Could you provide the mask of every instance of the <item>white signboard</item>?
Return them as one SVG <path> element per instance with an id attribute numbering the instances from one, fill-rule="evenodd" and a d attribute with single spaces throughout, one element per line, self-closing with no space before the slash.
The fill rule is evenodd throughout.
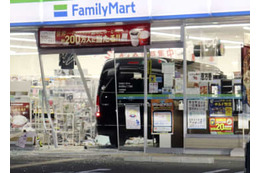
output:
<path id="1" fill-rule="evenodd" d="M 153 129 L 154 133 L 161 133 L 166 132 L 164 133 L 172 132 L 172 116 L 171 112 L 154 112 L 153 115 L 153 125 L 154 125 Z"/>
<path id="2" fill-rule="evenodd" d="M 183 78 L 175 78 L 175 93 L 183 93 Z"/>
<path id="3" fill-rule="evenodd" d="M 238 114 L 238 128 L 241 129 L 249 129 L 249 125 L 250 115 L 248 114 Z"/>
<path id="4" fill-rule="evenodd" d="M 165 73 L 174 75 L 175 71 L 175 64 L 173 63 L 162 63 L 162 73 Z"/>
<path id="5" fill-rule="evenodd" d="M 74 0 L 45 0 L 41 1 L 35 0 L 27 1 L 29 0 L 11 0 L 10 9 L 10 18 L 11 26 L 27 26 L 44 25 L 67 24 L 98 23 L 123 21 L 152 20 L 179 19 L 204 17 L 221 16 L 250 15 L 250 1 L 246 0 L 195 0 L 181 0 L 183 1 L 175 0 L 126 0 L 122 1 L 114 0 L 94 0 L 90 1 Z"/>
<path id="6" fill-rule="evenodd" d="M 188 129 L 206 129 L 206 110 L 206 101 L 204 100 L 188 100 Z"/>
<path id="7" fill-rule="evenodd" d="M 158 93 L 158 83 L 149 83 L 149 93 Z"/>
<path id="8" fill-rule="evenodd" d="M 200 80 L 200 72 L 188 72 L 188 82 L 199 82 Z"/>
<path id="9" fill-rule="evenodd" d="M 125 108 L 125 113 L 126 125 L 126 129 L 141 129 L 141 124 L 140 113 L 140 109 L 139 105 L 126 105 Z"/>

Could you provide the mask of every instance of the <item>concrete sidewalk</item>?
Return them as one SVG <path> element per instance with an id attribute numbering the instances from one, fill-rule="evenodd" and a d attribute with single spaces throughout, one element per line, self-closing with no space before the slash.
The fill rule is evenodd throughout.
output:
<path id="1" fill-rule="evenodd" d="M 165 162 L 178 163 L 197 163 L 212 164 L 216 161 L 220 160 L 229 161 L 239 161 L 244 162 L 244 157 L 232 157 L 229 155 L 206 154 L 206 150 L 201 150 L 197 149 L 195 150 L 197 154 L 192 154 L 192 152 L 184 153 L 186 152 L 168 153 L 144 153 L 141 151 L 128 151 L 108 148 L 104 149 L 105 148 L 90 148 L 86 149 L 82 146 L 59 146 L 57 149 L 52 146 L 43 146 L 45 147 L 30 149 L 32 150 L 23 150 L 15 148 L 11 148 L 10 155 L 11 157 L 28 156 L 38 156 L 56 158 L 89 158 L 89 156 L 101 156 L 99 157 L 105 156 L 112 157 L 117 159 L 121 159 L 125 161 L 134 162 L 160 162 L 167 163 Z"/>

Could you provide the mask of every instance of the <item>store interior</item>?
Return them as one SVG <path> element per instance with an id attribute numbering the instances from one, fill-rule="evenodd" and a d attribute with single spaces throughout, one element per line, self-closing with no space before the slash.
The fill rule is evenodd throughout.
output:
<path id="1" fill-rule="evenodd" d="M 74 70 L 64 70 L 61 72 L 59 64 L 59 54 L 44 54 L 42 57 L 45 79 L 49 82 L 47 85 L 47 94 L 50 100 L 50 112 L 51 116 L 55 117 L 53 122 L 55 129 L 61 133 L 57 136 L 59 145 L 84 145 L 83 143 L 88 137 L 93 139 L 97 136 L 95 124 L 96 123 L 95 116 L 89 108 L 88 98 L 85 92 L 84 87 L 79 74 L 78 68 L 75 64 Z M 199 69 L 209 66 L 214 66 L 221 70 L 228 80 L 241 79 L 241 49 L 244 45 L 245 40 L 250 36 L 250 25 L 248 17 L 238 17 L 236 18 L 224 18 L 206 19 L 187 20 L 185 27 L 186 40 L 185 40 L 186 60 L 202 64 Z M 11 102 L 20 102 L 24 101 L 30 103 L 30 119 L 31 127 L 36 130 L 44 144 L 52 145 L 51 136 L 46 134 L 46 128 L 51 130 L 49 121 L 42 119 L 41 113 L 43 101 L 42 97 L 42 84 L 37 41 L 37 28 L 16 29 L 12 28 L 10 35 L 10 64 Z M 100 77 L 103 67 L 107 60 L 114 58 L 111 50 L 106 53 L 90 55 L 77 55 L 90 91 L 93 102 L 96 102 L 96 96 Z M 181 40 L 181 20 L 175 21 L 153 21 L 151 24 L 151 44 L 158 42 L 167 42 L 172 41 L 177 42 Z M 225 53 L 221 56 L 194 56 L 194 45 L 213 40 L 219 40 L 224 46 Z M 160 57 L 183 60 L 183 48 L 172 48 L 156 49 L 150 49 L 150 57 Z M 119 53 L 115 53 L 115 58 L 130 57 L 144 57 L 143 52 Z M 12 132 L 18 131 L 17 128 L 10 127 Z M 110 24 L 95 24 L 95 26 L 112 25 Z M 80 27 L 94 26 L 92 25 L 80 25 Z M 88 145 L 96 145 L 89 141 Z M 188 134 L 193 134 L 188 129 Z M 115 25 L 119 25 L 123 23 L 115 23 Z M 65 95 L 60 99 L 59 95 Z M 72 28 L 78 26 L 68 26 Z M 31 143 L 36 143 L 32 139 Z M 153 145 L 153 140 L 149 144 Z M 43 116 L 47 119 L 47 115 Z"/>

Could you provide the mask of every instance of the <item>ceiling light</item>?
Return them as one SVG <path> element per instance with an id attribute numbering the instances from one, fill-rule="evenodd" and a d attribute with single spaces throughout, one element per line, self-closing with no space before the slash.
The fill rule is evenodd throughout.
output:
<path id="1" fill-rule="evenodd" d="M 27 32 L 19 33 L 13 32 L 15 33 L 10 33 L 11 36 L 19 36 L 30 35 L 34 36 L 35 34 L 36 33 L 31 33 Z"/>
<path id="2" fill-rule="evenodd" d="M 167 36 L 176 37 L 180 37 L 180 35 L 174 34 L 165 33 L 157 32 L 151 32 L 151 34 L 158 35 Z"/>
<path id="3" fill-rule="evenodd" d="M 37 51 L 37 47 L 29 46 L 24 46 L 14 45 L 10 45 L 11 48 L 15 48 L 28 49 L 36 49 Z"/>
<path id="4" fill-rule="evenodd" d="M 250 30 L 250 27 L 243 27 L 244 30 Z"/>
<path id="5" fill-rule="evenodd" d="M 34 39 L 30 39 L 20 38 L 16 38 L 10 37 L 10 40 L 19 41 L 32 42 L 36 42 L 36 40 Z"/>
<path id="6" fill-rule="evenodd" d="M 151 31 L 162 30 L 177 30 L 181 28 L 179 27 L 153 27 L 152 26 Z"/>
<path id="7" fill-rule="evenodd" d="M 185 27 L 188 29 L 192 29 L 205 28 L 215 28 L 230 27 L 238 27 L 247 26 L 247 27 L 251 25 L 249 24 L 221 24 L 223 25 L 219 24 L 221 25 L 208 25 L 194 26 L 189 26 Z"/>
<path id="8" fill-rule="evenodd" d="M 16 53 L 12 53 L 9 55 L 38 55 L 38 52 L 30 52 L 18 53 L 14 52 Z"/>

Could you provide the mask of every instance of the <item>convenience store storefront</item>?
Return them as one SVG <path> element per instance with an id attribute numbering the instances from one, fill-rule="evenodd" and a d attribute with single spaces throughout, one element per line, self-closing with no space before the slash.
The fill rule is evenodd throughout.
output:
<path id="1" fill-rule="evenodd" d="M 174 65 L 174 75 L 170 72 L 164 74 L 164 78 L 171 79 L 172 83 L 164 83 L 171 91 L 163 93 L 162 88 L 157 88 L 160 81 L 149 81 L 148 100 L 172 99 L 174 106 L 172 126 L 173 131 L 170 140 L 170 148 L 215 148 L 228 149 L 242 147 L 244 141 L 249 133 L 249 107 L 246 102 L 251 98 L 243 99 L 242 95 L 250 92 L 249 85 L 242 80 L 248 79 L 250 67 L 242 66 L 250 51 L 250 11 L 249 4 L 246 0 L 230 1 L 201 0 L 190 6 L 186 4 L 193 4 L 188 0 L 180 2 L 165 0 L 160 2 L 156 1 L 100 1 L 83 2 L 79 1 L 62 1 L 26 2 L 13 0 L 11 4 L 11 80 L 34 80 L 33 74 L 41 75 L 40 66 L 38 59 L 41 54 L 46 76 L 54 76 L 53 71 L 58 68 L 59 53 L 65 53 L 69 51 L 76 52 L 83 68 L 88 69 L 89 82 L 92 87 L 98 79 L 101 69 L 106 60 L 112 58 L 111 53 L 101 54 L 99 49 L 93 49 L 90 54 L 94 56 L 85 56 L 84 48 L 58 49 L 45 50 L 38 47 L 38 28 L 71 28 L 113 26 L 135 24 L 150 23 L 151 46 L 150 50 L 150 57 L 164 57 L 179 60 L 185 62 Z M 127 49 L 115 48 L 115 57 L 142 57 L 143 47 L 136 51 L 127 52 Z M 129 95 L 118 92 L 118 102 L 123 105 L 125 100 L 129 99 Z M 95 99 L 95 88 L 91 97 Z M 247 87 L 244 91 L 242 87 L 243 83 Z M 93 64 L 101 66 L 93 68 Z M 57 87 L 63 85 L 58 82 Z M 74 80 L 72 86 L 78 81 Z"/>

